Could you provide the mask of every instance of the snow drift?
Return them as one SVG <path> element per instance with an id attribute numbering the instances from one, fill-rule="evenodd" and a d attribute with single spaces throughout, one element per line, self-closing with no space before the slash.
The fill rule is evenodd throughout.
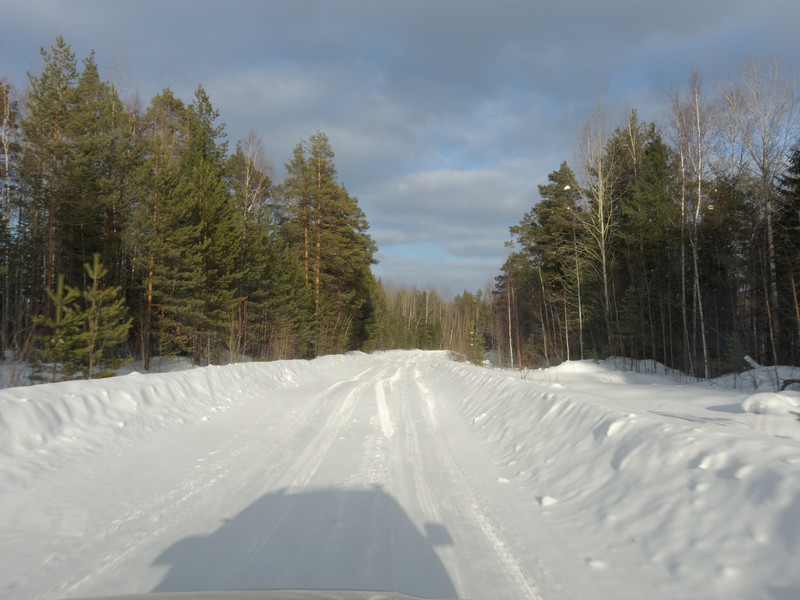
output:
<path id="1" fill-rule="evenodd" d="M 468 539 L 467 525 L 448 515 L 451 492 L 443 483 L 416 509 L 420 477 L 435 481 L 446 471 L 463 472 L 474 489 L 458 494 L 489 542 L 484 552 L 499 554 L 512 586 L 506 597 L 577 598 L 800 598 L 800 426 L 786 410 L 796 406 L 798 394 L 730 391 L 705 384 L 678 384 L 661 376 L 615 371 L 586 360 L 528 373 L 481 368 L 449 360 L 444 352 L 392 352 L 205 368 L 158 375 L 133 374 L 108 380 L 51 384 L 0 391 L 0 551 L 2 556 L 0 593 L 5 597 L 56 597 L 164 589 L 152 567 L 133 566 L 135 554 L 160 555 L 182 535 L 209 531 L 209 523 L 190 521 L 171 524 L 167 504 L 177 502 L 169 481 L 187 480 L 183 490 L 200 508 L 203 496 L 221 505 L 260 506 L 257 498 L 274 498 L 278 481 L 289 481 L 300 498 L 337 497 L 337 493 L 308 495 L 307 485 L 343 486 L 337 464 L 351 459 L 345 449 L 363 447 L 347 485 L 388 491 L 370 495 L 405 512 L 424 536 L 425 511 L 436 515 L 447 538 Z M 126 522 L 141 542 L 136 554 L 107 533 L 121 517 L 108 517 L 91 550 L 109 566 L 71 578 L 54 566 L 53 554 L 75 546 L 55 544 L 51 535 L 70 530 L 63 520 L 34 528 L 26 519 L 25 496 L 36 506 L 46 506 L 56 480 L 67 504 L 86 501 L 70 491 L 68 466 L 79 462 L 98 479 L 125 461 L 126 448 L 165 447 L 180 458 L 193 443 L 202 448 L 202 429 L 219 420 L 229 437 L 244 432 L 229 453 L 250 443 L 254 457 L 264 453 L 245 433 L 251 422 L 263 429 L 274 422 L 281 452 L 305 460 L 324 452 L 304 478 L 271 475 L 258 491 L 219 489 L 171 465 L 171 456 L 160 456 L 159 472 L 146 478 L 151 509 L 132 497 Z M 461 598 L 488 590 L 469 577 L 478 547 L 459 543 L 435 549 Z M 351 541 L 362 534 L 321 523 L 319 531 Z M 313 435 L 304 423 L 317 414 L 329 433 Z M 424 454 L 449 448 L 454 457 L 425 463 Z M 231 455 L 224 469 L 247 469 L 247 459 Z M 245 536 L 251 525 L 217 534 L 233 549 L 232 531 Z M 408 442 L 421 456 L 402 456 L 399 444 Z M 321 402 L 318 413 L 301 407 L 313 396 Z M 402 407 L 418 401 L 420 418 Z M 108 506 L 112 492 L 91 495 Z M 51 565 L 33 579 L 37 562 Z M 291 416 L 291 427 L 277 424 L 283 414 Z M 354 382 L 347 394 L 338 395 L 345 381 Z M 491 466 L 477 473 L 481 455 Z M 74 536 L 91 537 L 78 525 Z M 93 515 L 111 509 L 86 508 Z"/>

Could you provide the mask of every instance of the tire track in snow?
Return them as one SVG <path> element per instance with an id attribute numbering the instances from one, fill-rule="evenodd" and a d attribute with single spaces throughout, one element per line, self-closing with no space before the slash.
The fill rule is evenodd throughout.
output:
<path id="1" fill-rule="evenodd" d="M 520 561 L 516 556 L 508 543 L 491 523 L 486 511 L 481 505 L 464 473 L 455 460 L 444 438 L 439 434 L 437 417 L 433 392 L 421 380 L 421 373 L 415 368 L 413 381 L 425 406 L 425 413 L 429 424 L 436 434 L 429 437 L 438 447 L 435 457 L 442 462 L 440 472 L 447 472 L 457 491 L 457 495 L 462 499 L 461 505 L 468 507 L 468 516 L 476 524 L 490 544 L 496 557 L 500 560 L 507 577 L 512 581 L 517 589 L 529 600 L 543 600 L 536 585 L 530 581 Z M 417 477 L 417 492 L 427 499 L 426 503 L 439 523 L 441 520 L 436 502 L 425 484 Z M 423 464 L 419 435 L 411 419 L 411 430 L 415 450 L 414 455 L 418 463 L 417 470 L 421 473 L 426 472 Z M 459 595 L 463 584 L 459 581 Z"/>
<path id="2" fill-rule="evenodd" d="M 286 493 L 280 506 L 271 512 L 268 521 L 264 523 L 261 533 L 252 543 L 247 554 L 251 556 L 260 556 L 264 548 L 271 544 L 275 534 L 294 511 L 299 492 L 306 490 L 319 470 L 342 431 L 352 419 L 358 401 L 375 380 L 374 369 L 370 369 L 355 379 L 335 384 L 319 396 L 322 401 L 315 404 L 318 408 L 314 414 L 321 414 L 325 421 L 320 425 L 316 420 L 310 425 L 316 432 L 313 438 L 296 458 L 285 462 L 280 468 L 285 475 L 278 487 Z M 248 571 L 253 566 L 248 562 L 243 562 L 236 571 L 237 576 Z M 335 401 L 337 409 L 332 416 L 326 417 L 323 410 Z M 350 386 L 341 399 L 339 389 Z"/>
<path id="3" fill-rule="evenodd" d="M 329 468 L 342 458 L 340 450 L 356 450 L 352 483 L 357 486 L 383 484 L 395 495 L 424 536 L 428 520 L 441 525 L 449 525 L 461 546 L 445 545 L 436 548 L 459 596 L 472 595 L 483 583 L 474 573 L 489 564 L 487 590 L 496 583 L 495 596 L 541 598 L 530 576 L 532 555 L 521 562 L 516 551 L 520 545 L 498 519 L 494 504 L 480 493 L 488 487 L 471 488 L 482 472 L 469 462 L 471 454 L 458 452 L 465 439 L 442 437 L 461 430 L 450 428 L 457 411 L 440 401 L 422 380 L 432 372 L 418 359 L 377 363 L 349 380 L 320 382 L 296 390 L 278 403 L 279 411 L 253 407 L 230 417 L 198 427 L 180 457 L 168 457 L 187 464 L 186 473 L 163 493 L 163 489 L 132 490 L 123 473 L 107 480 L 121 483 L 117 497 L 137 513 L 126 515 L 112 527 L 105 521 L 106 533 L 125 543 L 105 556 L 95 556 L 88 545 L 84 558 L 92 572 L 80 568 L 72 581 L 70 592 L 53 595 L 76 595 L 102 580 L 115 567 L 135 564 L 140 555 L 185 536 L 186 524 L 194 519 L 235 514 L 239 505 L 247 505 L 266 490 L 273 492 L 282 487 L 303 490 L 331 474 Z M 259 556 L 259 548 L 274 541 L 275 532 L 296 507 L 293 493 L 286 496 L 255 536 L 248 539 L 247 557 Z M 163 454 L 161 447 L 174 448 L 168 443 L 125 456 L 126 463 Z M 358 418 L 371 414 L 369 430 L 352 428 L 354 412 Z M 152 531 L 137 528 L 143 513 L 152 518 Z M 232 497 L 234 501 L 220 512 L 219 499 Z M 437 382 L 432 389 L 445 390 L 446 383 Z M 100 530 L 93 531 L 90 541 L 99 539 Z M 227 572 L 225 577 L 235 581 L 235 572 Z M 214 433 L 205 440 L 203 432 Z"/>
<path id="4" fill-rule="evenodd" d="M 440 525 L 443 521 L 439 506 L 441 499 L 437 499 L 422 477 L 425 472 L 424 456 L 417 427 L 413 416 L 409 414 L 410 404 L 418 404 L 417 398 L 409 397 L 409 394 L 396 394 L 401 398 L 403 415 L 402 421 L 407 428 L 407 432 L 405 444 L 410 444 L 411 452 L 397 452 L 398 463 L 397 470 L 401 472 L 407 464 L 403 459 L 409 456 L 412 462 L 411 476 L 414 481 L 414 499 L 419 503 L 425 517 Z M 436 552 L 445 564 L 458 597 L 464 597 L 464 583 L 462 574 L 457 561 L 453 558 L 452 552 L 449 548 Z M 414 379 L 420 373 L 415 368 Z M 407 493 L 409 488 L 403 486 Z M 414 391 L 414 386 L 408 386 Z"/>
<path id="5" fill-rule="evenodd" d="M 395 365 L 391 364 L 382 369 L 381 373 L 374 378 L 375 410 L 370 407 L 369 412 L 363 414 L 369 414 L 370 428 L 362 435 L 361 456 L 359 467 L 345 479 L 345 484 L 354 487 L 363 487 L 368 488 L 376 485 L 381 486 L 387 484 L 388 462 L 388 451 L 393 438 L 397 432 L 387 400 L 386 391 L 387 383 L 389 387 L 389 395 L 391 399 L 391 383 L 397 379 L 399 371 Z M 372 404 L 371 399 L 365 398 L 367 405 Z M 393 369 L 393 374 L 386 376 Z"/>
<path id="6" fill-rule="evenodd" d="M 289 486 L 305 485 L 319 467 L 326 448 L 333 444 L 347 410 L 352 414 L 353 405 L 352 398 L 358 389 L 350 390 L 338 407 L 333 429 L 324 425 L 312 425 L 316 434 L 320 431 L 328 435 L 316 439 L 300 456 L 293 457 L 284 451 L 298 435 L 311 424 L 327 421 L 331 397 L 339 389 L 350 384 L 363 388 L 368 384 L 359 382 L 370 377 L 369 371 L 353 380 L 337 382 L 312 398 L 280 428 L 276 438 L 264 444 L 263 435 L 253 435 L 269 417 L 270 413 L 258 413 L 248 428 L 234 431 L 231 436 L 215 436 L 221 443 L 201 457 L 190 459 L 193 468 L 186 469 L 187 477 L 176 484 L 165 494 L 163 488 L 133 500 L 122 494 L 131 510 L 120 511 L 121 516 L 110 521 L 104 528 L 93 533 L 92 538 L 99 541 L 111 536 L 124 537 L 125 541 L 112 552 L 87 561 L 92 570 L 78 574 L 70 581 L 65 581 L 57 592 L 58 597 L 80 595 L 80 588 L 97 580 L 139 555 L 159 536 L 167 538 L 170 530 L 179 531 L 181 523 L 188 519 L 214 494 L 214 489 L 223 484 L 237 490 L 249 489 L 244 480 L 231 482 L 230 477 L 239 475 L 256 480 L 272 479 L 276 474 L 292 476 Z M 156 464 L 165 454 L 157 448 L 145 447 L 134 458 L 133 463 Z M 144 514 L 154 528 L 144 532 L 129 530 L 142 521 Z M 245 474 L 229 465 L 252 463 L 254 468 Z M 200 440 L 205 439 L 205 425 L 195 430 Z M 106 481 L 116 479 L 113 475 L 99 477 Z M 243 497 L 242 502 L 246 505 L 251 499 Z M 262 465 L 269 465 L 267 472 L 262 471 Z M 281 514 L 285 515 L 291 507 L 287 506 Z"/>
<path id="7" fill-rule="evenodd" d="M 290 489 L 303 489 L 308 485 L 319 469 L 342 430 L 351 419 L 359 397 L 372 383 L 369 372 L 356 379 L 334 387 L 338 388 L 349 384 L 351 387 L 338 402 L 335 413 L 319 428 L 319 432 L 287 470 L 291 473 L 290 481 L 286 487 Z M 328 391 L 325 403 L 336 401 L 335 397 L 329 401 L 332 389 Z"/>
<path id="8" fill-rule="evenodd" d="M 376 390 L 375 388 L 377 406 L 381 429 L 384 436 L 388 439 L 392 438 L 395 432 L 395 430 L 386 401 L 385 389 L 383 381 L 379 381 L 376 385 Z"/>
<path id="9" fill-rule="evenodd" d="M 438 418 L 433 400 L 432 399 L 433 396 L 429 389 L 424 386 L 420 381 L 422 375 L 418 367 L 414 367 L 414 380 L 421 391 L 431 426 L 437 431 L 439 430 L 439 425 Z"/>

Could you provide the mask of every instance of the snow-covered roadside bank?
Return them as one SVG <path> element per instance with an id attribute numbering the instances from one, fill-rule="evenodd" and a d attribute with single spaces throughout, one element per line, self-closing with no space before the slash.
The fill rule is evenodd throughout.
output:
<path id="1" fill-rule="evenodd" d="M 5 456 L 12 462 L 77 445 L 94 446 L 114 443 L 123 439 L 140 437 L 176 424 L 194 423 L 212 418 L 213 414 L 251 397 L 259 397 L 286 386 L 296 386 L 316 372 L 340 371 L 344 375 L 360 369 L 350 358 L 343 356 L 329 356 L 310 361 L 278 361 L 267 363 L 247 363 L 182 370 L 170 373 L 144 375 L 134 372 L 123 376 L 89 381 L 82 380 L 13 388 L 0 391 L 0 456 Z"/>
<path id="2" fill-rule="evenodd" d="M 800 435 L 800 425 L 789 414 L 747 414 L 741 407 L 757 396 L 768 399 L 779 395 L 766 393 L 750 396 L 701 384 L 677 385 L 662 377 L 609 371 L 590 362 L 580 362 L 526 374 L 490 372 L 453 362 L 447 366 L 458 386 L 453 392 L 477 431 L 497 451 L 509 482 L 527 492 L 573 553 L 582 556 L 594 579 L 612 582 L 635 578 L 648 579 L 669 598 L 800 598 Z"/>
<path id="3" fill-rule="evenodd" d="M 190 589 L 192 582 L 221 587 L 313 584 L 378 588 L 429 595 L 522 598 L 709 598 L 786 599 L 800 596 L 800 424 L 785 414 L 748 414 L 740 407 L 754 396 L 702 384 L 680 385 L 662 377 L 610 371 L 589 361 L 525 373 L 487 369 L 450 361 L 444 352 L 395 352 L 204 368 L 159 375 L 130 375 L 106 380 L 41 385 L 0 391 L 0 596 L 10 598 L 57 598 L 98 593 Z"/>

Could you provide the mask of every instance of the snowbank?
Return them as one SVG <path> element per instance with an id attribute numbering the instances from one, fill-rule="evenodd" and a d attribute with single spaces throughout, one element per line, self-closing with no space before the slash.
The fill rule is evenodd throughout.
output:
<path id="1" fill-rule="evenodd" d="M 771 393 L 767 392 L 760 392 L 752 395 L 746 398 L 741 404 L 742 408 L 745 412 L 756 414 L 762 414 L 785 415 L 793 411 L 797 411 L 800 406 L 800 393 L 796 392 Z"/>
<path id="2" fill-rule="evenodd" d="M 797 394 L 755 394 L 740 403 L 751 412 L 781 413 L 779 424 L 764 428 L 760 417 L 736 410 L 738 394 L 719 391 L 707 385 L 676 386 L 666 379 L 634 373 L 611 372 L 588 361 L 528 373 L 525 377 L 452 363 L 445 367 L 467 418 L 507 467 L 507 478 L 526 487 L 557 529 L 579 541 L 573 551 L 584 554 L 587 565 L 611 571 L 609 577 L 640 577 L 651 580 L 668 597 L 800 598 L 800 456 L 800 425 L 785 411 L 797 402 Z"/>
<path id="3" fill-rule="evenodd" d="M 325 372 L 333 368 L 345 371 L 354 364 L 347 356 L 331 356 L 309 361 L 279 361 L 268 363 L 246 363 L 224 366 L 212 366 L 160 374 L 141 374 L 136 371 L 124 376 L 88 381 L 73 381 L 5 389 L 0 391 L 0 456 L 14 457 L 18 461 L 25 456 L 63 446 L 98 446 L 117 442 L 121 438 L 141 436 L 150 431 L 166 428 L 172 425 L 210 419 L 216 412 L 227 410 L 230 405 L 251 397 L 266 398 L 270 392 L 308 377 L 315 371 Z"/>

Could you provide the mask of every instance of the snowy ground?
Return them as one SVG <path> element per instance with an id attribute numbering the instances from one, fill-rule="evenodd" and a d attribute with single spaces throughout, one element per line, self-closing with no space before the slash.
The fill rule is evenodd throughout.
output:
<path id="1" fill-rule="evenodd" d="M 487 369 L 450 361 L 445 352 L 393 352 L 270 363 L 255 363 L 146 375 L 132 374 L 107 380 L 40 385 L 0 390 L 0 598 L 56 598 L 156 591 L 264 588 L 382 589 L 426 597 L 580 599 L 704 598 L 797 599 L 800 594 L 800 424 L 786 412 L 800 404 L 800 394 L 750 390 L 728 391 L 720 385 L 678 384 L 664 377 L 615 371 L 591 362 L 572 362 L 553 369 L 525 373 Z"/>

